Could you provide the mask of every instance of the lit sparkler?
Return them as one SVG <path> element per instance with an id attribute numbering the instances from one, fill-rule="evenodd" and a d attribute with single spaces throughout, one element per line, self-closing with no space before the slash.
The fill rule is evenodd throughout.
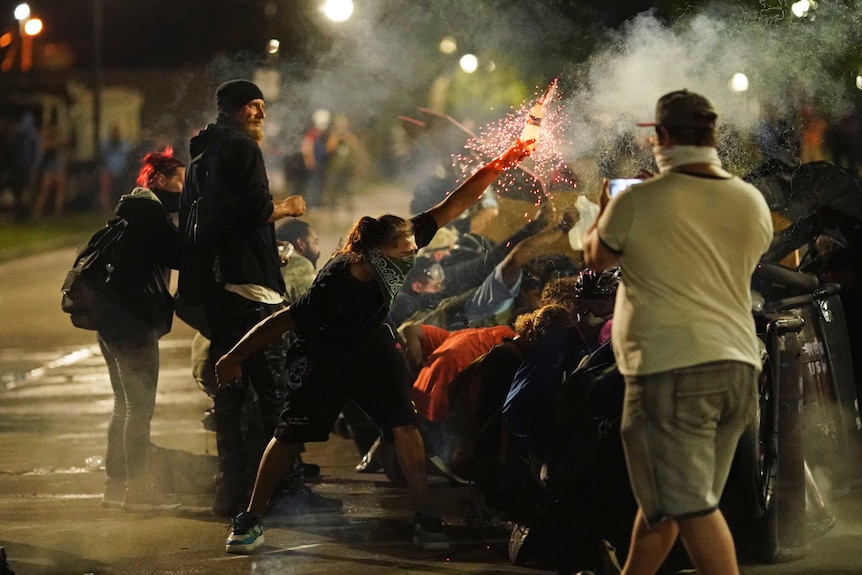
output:
<path id="1" fill-rule="evenodd" d="M 531 108 L 541 105 L 541 137 L 538 138 L 530 157 L 515 170 L 509 170 L 500 176 L 495 185 L 498 193 L 510 197 L 532 201 L 538 206 L 544 202 L 544 198 L 551 199 L 552 189 L 563 186 L 572 189 L 577 185 L 567 174 L 560 148 L 565 142 L 560 138 L 565 131 L 566 118 L 561 112 L 560 98 L 556 92 L 556 78 L 531 107 L 525 101 L 518 109 L 508 113 L 506 117 L 483 127 L 466 142 L 463 152 L 453 156 L 453 165 L 460 174 L 460 179 L 465 179 L 491 158 L 498 156 L 510 148 L 515 139 L 520 137 L 530 119 Z"/>

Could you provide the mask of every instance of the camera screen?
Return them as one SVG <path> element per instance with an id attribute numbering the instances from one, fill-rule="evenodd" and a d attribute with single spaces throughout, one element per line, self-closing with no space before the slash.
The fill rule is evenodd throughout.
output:
<path id="1" fill-rule="evenodd" d="M 611 198 L 615 197 L 617 195 L 623 190 L 629 187 L 634 184 L 641 182 L 643 180 L 636 178 L 620 178 L 618 179 L 611 179 L 610 181 L 609 194 Z"/>

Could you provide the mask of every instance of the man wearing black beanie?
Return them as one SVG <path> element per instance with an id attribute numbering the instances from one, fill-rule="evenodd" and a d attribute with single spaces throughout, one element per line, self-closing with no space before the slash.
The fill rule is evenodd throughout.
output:
<path id="1" fill-rule="evenodd" d="M 253 82 L 239 79 L 223 83 L 215 92 L 218 118 L 190 140 L 190 162 L 180 208 L 180 226 L 182 230 L 194 230 L 194 252 L 211 254 L 211 265 L 183 263 L 180 270 L 179 287 L 182 298 L 203 303 L 211 338 L 210 357 L 212 366 L 250 329 L 264 318 L 284 307 L 285 286 L 281 274 L 274 223 L 283 218 L 303 215 L 306 207 L 302 196 L 292 196 L 280 201 L 273 201 L 259 143 L 263 138 L 263 125 L 266 114 L 263 93 Z M 266 444 L 278 423 L 284 397 L 286 343 L 279 341 L 250 359 L 245 367 L 243 379 L 220 387 L 216 394 L 214 408 L 220 475 L 212 512 L 222 516 L 232 516 L 245 508 L 258 464 Z M 244 432 L 241 422 L 245 400 L 251 385 L 258 397 L 262 430 L 261 436 Z M 318 510 L 327 501 L 306 489 L 297 477 L 290 496 L 299 499 L 295 507 L 308 511 Z M 335 500 L 327 508 L 340 508 L 342 502 Z M 197 236 L 208 238 L 207 242 L 198 242 Z"/>

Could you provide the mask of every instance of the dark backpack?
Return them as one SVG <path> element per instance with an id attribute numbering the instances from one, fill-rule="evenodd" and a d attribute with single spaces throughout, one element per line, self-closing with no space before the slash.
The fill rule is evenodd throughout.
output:
<path id="1" fill-rule="evenodd" d="M 625 385 L 623 377 L 618 370 L 611 343 L 606 342 L 584 360 L 581 364 L 561 385 L 555 402 L 553 421 L 562 432 L 602 435 L 619 423 L 621 417 Z"/>
<path id="2" fill-rule="evenodd" d="M 474 476 L 478 450 L 483 450 L 490 445 L 494 445 L 500 434 L 500 416 L 502 405 L 514 374 L 524 357 L 525 350 L 513 340 L 505 340 L 460 371 L 448 385 L 449 417 L 446 423 L 446 429 L 449 442 L 449 467 L 459 476 L 470 479 Z M 487 458 L 496 459 L 496 453 L 482 453 Z M 492 438 L 484 437 L 489 431 Z"/>
<path id="3" fill-rule="evenodd" d="M 91 330 L 99 329 L 103 317 L 109 304 L 118 300 L 119 295 L 116 289 L 119 276 L 127 266 L 124 266 L 126 238 L 128 223 L 124 218 L 116 218 L 109 221 L 106 226 L 98 231 L 78 250 L 72 267 L 68 272 L 62 287 L 62 310 L 69 314 L 73 325 L 79 328 Z"/>
<path id="4" fill-rule="evenodd" d="M 192 159 L 186 170 L 186 178 L 180 204 L 180 229 L 182 245 L 180 267 L 178 277 L 178 292 L 184 302 L 193 305 L 200 305 L 207 301 L 224 283 L 221 275 L 217 250 L 220 227 L 217 218 L 218 207 L 212 194 L 205 193 L 204 187 L 208 185 L 209 168 L 203 153 Z"/>

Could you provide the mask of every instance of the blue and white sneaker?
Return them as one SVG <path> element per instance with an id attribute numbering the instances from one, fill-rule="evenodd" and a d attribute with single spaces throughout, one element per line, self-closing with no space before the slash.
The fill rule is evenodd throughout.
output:
<path id="1" fill-rule="evenodd" d="M 264 539 L 263 530 L 259 519 L 247 512 L 243 511 L 231 520 L 231 531 L 226 541 L 225 550 L 227 553 L 238 554 L 248 554 L 264 543 Z"/>

